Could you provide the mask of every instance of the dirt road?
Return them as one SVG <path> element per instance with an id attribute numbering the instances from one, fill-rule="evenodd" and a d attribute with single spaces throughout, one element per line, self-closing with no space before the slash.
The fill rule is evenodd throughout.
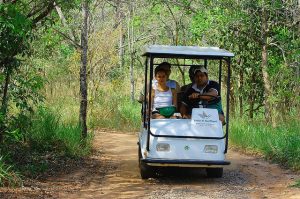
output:
<path id="1" fill-rule="evenodd" d="M 167 177 L 165 176 L 158 179 L 142 180 L 140 179 L 137 161 L 137 135 L 111 132 L 98 131 L 95 136 L 95 140 L 94 144 L 95 150 L 92 157 L 83 161 L 77 165 L 66 166 L 67 170 L 59 172 L 41 180 L 35 180 L 27 181 L 24 187 L 13 190 L 11 189 L 0 189 L 0 198 L 154 198 L 166 199 L 173 198 L 194 198 L 208 199 L 213 198 L 281 198 L 300 199 L 300 188 L 296 188 L 290 187 L 300 176 L 286 170 L 281 169 L 278 165 L 268 163 L 260 158 L 243 155 L 231 149 L 228 154 L 228 158 L 232 164 L 224 169 L 224 177 L 220 179 L 212 179 L 206 178 L 205 172 L 201 170 L 184 170 L 182 169 L 170 170 Z"/>

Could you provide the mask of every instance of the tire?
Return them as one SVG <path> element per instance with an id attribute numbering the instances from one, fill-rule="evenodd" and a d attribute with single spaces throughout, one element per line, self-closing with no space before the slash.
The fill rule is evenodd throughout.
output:
<path id="1" fill-rule="evenodd" d="M 212 178 L 221 178 L 223 175 L 223 168 L 206 168 L 207 177 Z"/>
<path id="2" fill-rule="evenodd" d="M 146 179 L 156 177 L 156 175 L 155 171 L 153 167 L 149 166 L 145 163 L 141 161 L 142 159 L 141 149 L 139 145 L 138 150 L 139 166 L 140 171 L 140 175 L 142 179 Z"/>

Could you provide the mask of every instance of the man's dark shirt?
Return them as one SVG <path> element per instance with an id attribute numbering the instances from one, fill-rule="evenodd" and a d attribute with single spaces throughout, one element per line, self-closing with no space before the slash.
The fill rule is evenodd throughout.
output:
<path id="1" fill-rule="evenodd" d="M 182 97 L 182 104 L 184 104 L 188 109 L 188 114 L 191 114 L 193 108 L 199 108 L 199 103 L 201 106 L 201 99 L 189 99 L 189 96 L 193 93 L 205 94 L 206 93 L 210 91 L 210 89 L 215 89 L 218 93 L 218 97 L 220 92 L 220 87 L 218 83 L 214 81 L 209 80 L 207 85 L 201 90 L 196 88 L 196 86 L 195 84 L 187 86 L 187 87 Z"/>

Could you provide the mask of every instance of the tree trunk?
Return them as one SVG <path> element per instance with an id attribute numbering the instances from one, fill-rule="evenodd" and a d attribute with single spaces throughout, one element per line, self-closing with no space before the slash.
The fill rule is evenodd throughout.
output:
<path id="1" fill-rule="evenodd" d="M 134 72 L 133 64 L 134 66 L 134 34 L 132 18 L 133 18 L 133 7 L 131 3 L 129 3 L 130 15 L 128 21 L 128 45 L 130 56 L 130 85 L 131 101 L 134 102 L 134 92 L 135 88 L 134 75 L 133 70 Z"/>
<path id="2" fill-rule="evenodd" d="M 116 10 L 115 23 L 114 28 L 117 28 L 119 25 L 119 47 L 118 51 L 119 57 L 119 67 L 122 68 L 124 67 L 124 45 L 125 37 L 123 23 L 123 17 L 124 17 L 122 9 L 123 6 L 122 2 L 118 1 L 116 3 Z"/>
<path id="3" fill-rule="evenodd" d="M 2 114 L 5 116 L 7 111 L 8 93 L 8 87 L 10 80 L 10 72 L 8 71 L 6 71 L 5 82 L 3 90 L 2 104 L 1 109 Z"/>
<path id="4" fill-rule="evenodd" d="M 251 90 L 251 92 L 249 96 L 249 118 L 252 119 L 253 119 L 254 113 L 254 109 L 255 97 L 256 91 L 255 93 L 255 88 L 252 87 Z M 257 76 L 256 72 L 253 72 L 251 76 L 251 81 L 252 83 L 256 81 L 256 74 Z"/>
<path id="5" fill-rule="evenodd" d="M 234 86 L 235 82 L 231 80 L 230 87 L 230 110 L 229 110 L 231 115 L 234 116 L 235 116 L 236 101 L 235 94 Z M 232 70 L 230 68 L 231 72 L 230 70 L 230 74 L 232 74 Z"/>
<path id="6" fill-rule="evenodd" d="M 249 110 L 249 118 L 252 119 L 253 119 L 254 111 L 254 96 L 252 95 L 250 95 Z"/>
<path id="7" fill-rule="evenodd" d="M 244 83 L 244 74 L 242 69 L 240 69 L 239 74 L 239 107 L 240 117 L 242 117 L 244 113 L 243 106 L 243 94 L 242 94 Z"/>
<path id="8" fill-rule="evenodd" d="M 5 126 L 5 122 L 7 113 L 8 99 L 8 87 L 10 80 L 10 72 L 8 71 L 6 71 L 5 84 L 4 83 L 3 94 L 1 110 L 2 118 L 0 122 L 0 143 L 4 142 L 3 141 L 3 136 L 6 128 Z"/>
<path id="9" fill-rule="evenodd" d="M 81 61 L 82 63 L 80 71 L 80 93 L 81 97 L 80 108 L 80 115 L 79 119 L 80 125 L 82 129 L 82 137 L 85 138 L 87 137 L 87 126 L 86 122 L 87 118 L 87 76 L 86 72 L 87 68 L 87 62 L 88 42 L 88 0 L 84 0 L 82 3 L 82 7 L 83 21 L 81 33 L 81 44 L 82 48 L 81 57 Z"/>
<path id="10" fill-rule="evenodd" d="M 75 33 L 68 25 L 63 13 L 61 9 L 56 3 L 55 1 L 54 4 L 56 10 L 63 25 L 65 27 L 68 29 L 68 33 L 69 37 L 73 42 L 77 42 L 76 40 Z"/>
<path id="11" fill-rule="evenodd" d="M 272 126 L 276 126 L 276 124 L 274 120 L 272 118 L 272 114 L 270 98 L 272 94 L 270 80 L 269 81 L 269 76 L 267 71 L 268 63 L 268 51 L 267 53 L 268 48 L 267 39 L 268 41 L 267 30 L 268 30 L 267 17 L 265 7 L 263 7 L 262 10 L 262 59 L 261 66 L 263 77 L 264 87 L 264 91 L 265 111 L 265 116 L 266 120 L 268 123 L 272 122 Z"/>
<path id="12" fill-rule="evenodd" d="M 119 66 L 122 70 L 124 67 L 124 47 L 125 35 L 123 31 L 122 22 L 121 23 L 120 31 L 119 40 Z"/>

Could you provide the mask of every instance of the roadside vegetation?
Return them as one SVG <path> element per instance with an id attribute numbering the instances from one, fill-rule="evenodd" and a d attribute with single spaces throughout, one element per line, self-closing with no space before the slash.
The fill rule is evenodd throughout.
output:
<path id="1" fill-rule="evenodd" d="M 261 120 L 248 120 L 244 118 L 232 118 L 231 122 L 230 135 L 230 142 L 235 146 L 246 150 L 252 152 L 256 152 L 263 155 L 268 159 L 295 170 L 300 170 L 300 146 L 299 148 L 300 138 L 299 134 L 300 124 L 296 118 L 292 118 L 287 122 L 280 123 L 277 127 L 274 128 L 269 125 L 267 125 Z"/>
<path id="2" fill-rule="evenodd" d="M 39 107 L 31 121 L 26 121 L 26 126 L 22 125 L 22 131 L 18 128 L 7 133 L 4 138 L 5 144 L 0 146 L 0 152 L 6 156 L 0 156 L 0 185 L 5 186 L 18 186 L 22 184 L 22 179 L 25 177 L 30 177 L 35 178 L 48 171 L 53 166 L 52 163 L 70 159 L 77 159 L 89 155 L 91 150 L 92 132 L 87 139 L 82 139 L 80 127 L 72 124 L 65 124 L 61 122 L 60 115 L 44 107 Z"/>
<path id="3" fill-rule="evenodd" d="M 294 185 L 291 186 L 294 187 L 300 188 L 300 180 L 297 180 Z"/>
<path id="4" fill-rule="evenodd" d="M 56 160 L 69 159 L 80 159 L 90 154 L 94 129 L 105 128 L 136 132 L 140 129 L 141 114 L 141 106 L 136 100 L 143 85 L 144 61 L 141 55 L 145 46 L 150 44 L 216 46 L 229 50 L 235 54 L 231 67 L 232 73 L 230 100 L 231 107 L 230 140 L 232 144 L 247 150 L 256 151 L 275 161 L 296 170 L 300 170 L 300 125 L 300 72 L 299 1 L 233 1 L 211 1 L 195 0 L 191 1 L 135 0 L 126 1 L 110 0 L 106 1 L 90 0 L 75 1 L 71 0 L 23 0 L 15 1 L 0 1 L 0 167 L 0 186 L 17 186 L 21 184 L 24 177 L 35 177 L 48 170 Z M 187 68 L 177 68 L 172 71 L 171 78 L 177 80 L 182 85 L 188 83 Z M 210 79 L 219 79 L 211 68 L 217 63 L 209 62 Z M 223 68 L 222 74 L 229 72 Z M 190 59 L 184 64 L 193 63 Z M 87 122 L 88 132 L 84 131 Z M 178 60 L 171 60 L 175 65 Z M 221 82 L 227 82 L 225 77 Z"/>

